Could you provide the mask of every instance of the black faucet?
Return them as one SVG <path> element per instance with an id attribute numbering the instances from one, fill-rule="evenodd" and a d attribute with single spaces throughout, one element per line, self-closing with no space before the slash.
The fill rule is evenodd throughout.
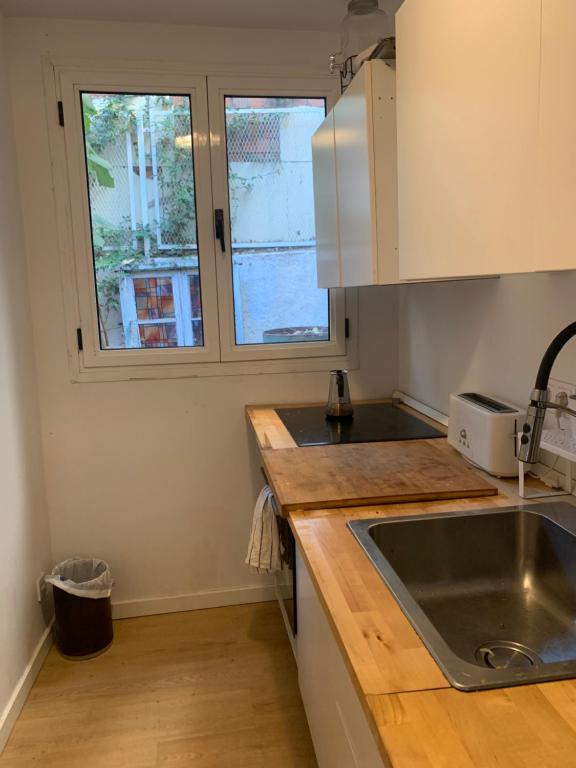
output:
<path id="1" fill-rule="evenodd" d="M 576 335 L 576 321 L 567 326 L 553 339 L 545 353 L 540 364 L 530 402 L 520 442 L 519 458 L 523 463 L 534 464 L 537 460 L 546 410 L 550 408 L 576 416 L 576 411 L 557 403 L 553 403 L 549 401 L 548 383 L 553 365 L 559 353 L 568 341 Z"/>

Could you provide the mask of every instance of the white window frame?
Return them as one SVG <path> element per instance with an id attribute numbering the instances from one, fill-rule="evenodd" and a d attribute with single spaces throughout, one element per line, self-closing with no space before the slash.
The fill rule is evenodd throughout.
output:
<path id="1" fill-rule="evenodd" d="M 120 79 L 117 73 L 63 72 L 60 76 L 61 98 L 66 117 L 64 127 L 68 168 L 74 256 L 83 344 L 82 361 L 85 368 L 176 364 L 184 362 L 215 362 L 220 360 L 216 279 L 214 265 L 214 243 L 210 197 L 211 180 L 206 99 L 206 79 L 201 77 L 155 75 L 128 72 Z M 198 255 L 203 299 L 204 343 L 203 347 L 190 347 L 162 349 L 136 348 L 102 350 L 100 346 L 97 299 L 93 260 L 88 183 L 83 137 L 82 116 L 80 107 L 81 93 L 87 92 L 149 93 L 181 94 L 189 97 L 192 111 L 192 139 L 196 189 L 204 191 L 195 198 L 198 236 Z"/>
<path id="2" fill-rule="evenodd" d="M 223 98 L 221 114 L 211 114 L 212 124 L 208 124 L 208 82 L 214 111 L 217 94 L 263 95 L 325 98 L 328 111 L 339 96 L 336 80 L 328 77 L 296 77 L 280 72 L 274 76 L 223 77 L 216 73 L 188 74 L 188 68 L 163 66 L 151 72 L 148 65 L 117 65 L 104 68 L 99 64 L 45 62 L 44 79 L 46 91 L 56 202 L 62 248 L 63 282 L 69 341 L 68 355 L 73 381 L 102 381 L 134 379 L 320 371 L 336 366 L 357 367 L 357 292 L 335 289 L 330 291 L 331 341 L 277 344 L 235 345 L 231 261 L 229 251 L 222 258 L 213 227 L 213 209 L 221 207 L 225 211 L 226 235 L 230 241 L 226 172 L 221 169 L 226 162 L 222 130 L 224 115 Z M 204 347 L 101 349 L 93 259 L 87 172 L 85 163 L 80 93 L 101 92 L 165 93 L 189 95 L 192 110 L 198 240 Z M 62 101 L 65 118 L 63 131 L 55 117 L 52 98 Z M 344 329 L 350 317 L 353 333 L 347 338 Z M 82 332 L 82 349 L 77 347 L 78 329 Z M 210 164 L 220 165 L 220 170 L 213 172 Z"/>
<path id="3" fill-rule="evenodd" d="M 220 332 L 222 360 L 226 361 L 259 360 L 285 358 L 341 356 L 346 354 L 346 341 L 344 332 L 346 312 L 344 290 L 330 290 L 330 339 L 326 341 L 291 342 L 280 344 L 235 344 L 234 292 L 232 270 L 231 229 L 227 174 L 228 166 L 225 139 L 225 107 L 224 100 L 226 96 L 255 96 L 309 98 L 325 98 L 327 112 L 331 109 L 334 95 L 333 88 L 323 79 L 253 77 L 211 77 L 208 81 L 208 87 L 212 156 L 214 207 L 224 209 L 226 252 L 217 251 L 218 287 L 221 319 Z"/>

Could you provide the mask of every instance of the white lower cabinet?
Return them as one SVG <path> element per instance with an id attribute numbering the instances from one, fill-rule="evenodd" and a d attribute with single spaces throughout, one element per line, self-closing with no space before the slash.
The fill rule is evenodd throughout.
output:
<path id="1" fill-rule="evenodd" d="M 296 566 L 298 621 L 297 656 L 299 684 L 317 758 L 319 768 L 386 768 L 345 664 L 304 561 L 297 549 Z"/>

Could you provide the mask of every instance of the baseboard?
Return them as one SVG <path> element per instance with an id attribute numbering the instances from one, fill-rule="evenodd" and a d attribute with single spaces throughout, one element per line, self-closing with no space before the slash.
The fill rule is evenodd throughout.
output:
<path id="1" fill-rule="evenodd" d="M 213 590 L 174 596 L 169 596 L 129 601 L 113 602 L 112 608 L 113 618 L 117 619 L 203 609 L 275 600 L 275 585 L 265 585 L 263 586 L 249 586 L 239 587 L 223 590 Z"/>
<path id="2" fill-rule="evenodd" d="M 44 632 L 14 690 L 12 695 L 0 717 L 0 754 L 3 751 L 11 732 L 46 657 L 52 645 L 51 624 Z"/>

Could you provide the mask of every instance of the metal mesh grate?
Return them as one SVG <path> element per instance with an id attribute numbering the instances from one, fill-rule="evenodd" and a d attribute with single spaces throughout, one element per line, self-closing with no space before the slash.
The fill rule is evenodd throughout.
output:
<path id="1" fill-rule="evenodd" d="M 252 110 L 240 110 L 236 111 L 228 111 L 226 118 L 228 156 L 229 162 L 245 163 L 254 163 L 279 162 L 281 158 L 280 143 L 280 130 L 282 114 L 274 111 Z"/>
<path id="2" fill-rule="evenodd" d="M 128 226 L 130 219 L 130 210 L 127 204 L 130 195 L 129 172 L 125 137 L 122 137 L 119 141 L 109 144 L 104 151 L 104 158 L 110 165 L 110 171 L 114 179 L 114 187 L 101 187 L 94 175 L 89 178 L 91 208 L 93 213 L 96 217 L 96 224 L 105 222 L 109 226 Z"/>
<path id="3" fill-rule="evenodd" d="M 90 178 L 90 195 L 92 210 L 97 224 L 103 222 L 109 227 L 119 227 L 127 230 L 125 246 L 130 240 L 129 229 L 142 227 L 145 211 L 148 224 L 152 231 L 156 230 L 157 248 L 163 251 L 194 249 L 196 244 L 195 196 L 190 117 L 188 112 L 154 116 L 154 123 L 149 126 L 147 116 L 141 135 L 135 128 L 106 147 L 104 154 L 114 180 L 114 187 L 102 187 L 94 177 Z M 144 163 L 140 167 L 140 156 Z"/>
<path id="4" fill-rule="evenodd" d="M 156 217 L 160 225 L 161 248 L 189 248 L 195 246 L 196 236 L 194 175 L 191 136 L 192 131 L 189 111 L 171 113 L 158 122 L 153 133 L 153 139 L 155 146 L 155 173 L 157 181 L 153 186 L 152 194 L 157 202 Z"/>

